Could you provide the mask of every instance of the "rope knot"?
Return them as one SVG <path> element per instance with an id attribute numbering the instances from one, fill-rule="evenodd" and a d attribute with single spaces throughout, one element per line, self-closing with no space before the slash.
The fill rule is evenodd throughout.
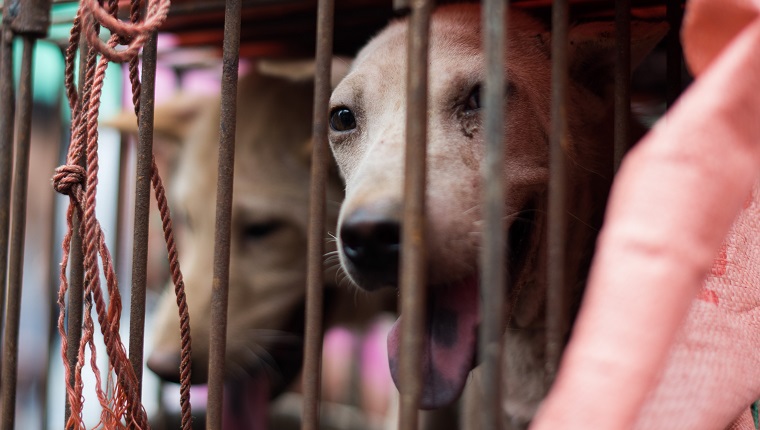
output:
<path id="1" fill-rule="evenodd" d="M 84 186 L 86 176 L 85 175 L 85 171 L 83 167 L 76 165 L 62 165 L 55 169 L 55 173 L 52 179 L 54 189 L 59 193 L 66 195 L 71 195 L 73 188 L 77 185 Z"/>

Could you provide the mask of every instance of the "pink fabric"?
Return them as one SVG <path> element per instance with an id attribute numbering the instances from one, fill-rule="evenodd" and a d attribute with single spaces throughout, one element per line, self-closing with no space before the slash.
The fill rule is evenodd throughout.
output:
<path id="1" fill-rule="evenodd" d="M 760 0 L 689 0 L 682 34 L 687 60 L 698 78 L 682 99 L 626 159 L 613 188 L 606 225 L 602 232 L 583 305 L 557 380 L 531 429 L 721 429 L 733 424 L 734 429 L 754 428 L 746 413 L 751 402 L 760 397 L 760 192 L 750 192 L 760 177 Z"/>
<path id="2" fill-rule="evenodd" d="M 750 429 L 754 429 L 754 422 L 750 410 L 746 410 L 729 428 L 728 430 L 737 430 Z"/>

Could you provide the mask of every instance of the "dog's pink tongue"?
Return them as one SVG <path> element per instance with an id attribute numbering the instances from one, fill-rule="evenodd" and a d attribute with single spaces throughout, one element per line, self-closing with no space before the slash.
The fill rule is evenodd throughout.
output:
<path id="1" fill-rule="evenodd" d="M 474 364 L 478 319 L 478 291 L 477 280 L 473 278 L 453 286 L 429 291 L 429 305 L 422 355 L 422 375 L 423 389 L 421 401 L 421 407 L 425 409 L 439 408 L 452 403 L 459 397 L 463 389 L 468 375 Z M 399 363 L 400 325 L 401 317 L 392 328 L 388 336 L 388 350 L 391 373 L 396 386 L 400 387 Z"/>
<path id="2" fill-rule="evenodd" d="M 247 378 L 237 381 L 234 385 L 226 383 L 223 404 L 223 429 L 228 430 L 268 430 L 268 411 L 270 394 L 268 378 L 265 376 L 257 378 Z"/>

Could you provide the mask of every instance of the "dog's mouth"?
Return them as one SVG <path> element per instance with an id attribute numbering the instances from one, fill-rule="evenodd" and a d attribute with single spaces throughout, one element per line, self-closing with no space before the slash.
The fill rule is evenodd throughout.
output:
<path id="1" fill-rule="evenodd" d="M 272 393 L 267 378 L 258 378 L 225 383 L 225 394 L 223 402 L 223 420 L 224 428 L 230 430 L 262 430 L 267 429 L 269 404 Z"/>
<path id="2" fill-rule="evenodd" d="M 427 315 L 423 338 L 422 359 L 422 393 L 420 406 L 424 409 L 435 409 L 449 405 L 460 397 L 469 373 L 477 363 L 477 332 L 480 321 L 479 308 L 479 281 L 477 272 L 457 282 L 445 285 L 429 285 Z M 535 212 L 533 204 L 529 204 L 510 225 L 507 258 L 507 271 L 510 286 L 519 288 L 520 281 L 530 254 L 534 249 L 531 243 L 535 223 L 534 216 Z M 388 336 L 388 350 L 391 373 L 396 386 L 400 386 L 400 317 L 393 326 Z"/>
<path id="3" fill-rule="evenodd" d="M 303 344 L 300 336 L 277 334 L 275 339 L 268 339 L 265 345 L 248 346 L 246 351 L 229 351 L 223 409 L 224 428 L 232 430 L 262 430 L 267 428 L 269 401 L 284 391 L 295 378 L 301 369 Z"/>

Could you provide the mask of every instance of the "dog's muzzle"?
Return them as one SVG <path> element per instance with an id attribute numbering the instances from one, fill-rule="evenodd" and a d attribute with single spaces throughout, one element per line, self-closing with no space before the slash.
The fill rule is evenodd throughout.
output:
<path id="1" fill-rule="evenodd" d="M 398 219 L 370 210 L 359 208 L 344 219 L 339 231 L 341 249 L 348 273 L 361 288 L 372 291 L 384 287 L 393 287 L 397 286 L 400 248 L 400 237 L 401 225 Z"/>

